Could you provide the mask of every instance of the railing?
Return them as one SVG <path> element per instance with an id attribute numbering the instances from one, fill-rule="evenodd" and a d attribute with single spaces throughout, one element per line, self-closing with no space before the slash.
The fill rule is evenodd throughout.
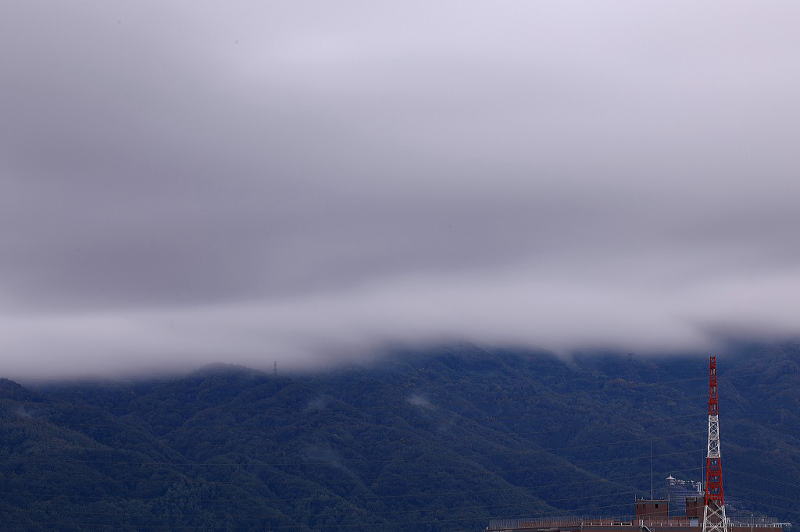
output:
<path id="1" fill-rule="evenodd" d="M 792 522 L 773 522 L 759 521 L 755 522 L 747 521 L 738 521 L 728 520 L 728 527 L 755 528 L 787 528 L 792 526 Z"/>
<path id="2" fill-rule="evenodd" d="M 670 519 L 664 520 L 652 519 L 635 521 L 637 526 L 674 527 L 697 527 L 702 525 L 702 518 L 696 519 L 681 518 L 679 519 Z M 791 525 L 788 523 L 782 523 L 766 520 L 752 521 L 748 520 L 744 521 L 728 519 L 728 528 L 734 527 L 767 528 L 778 528 Z"/>
<path id="3" fill-rule="evenodd" d="M 693 519 L 685 518 L 660 520 L 656 519 L 638 520 L 627 517 L 620 518 L 612 517 L 579 517 L 569 516 L 562 517 L 494 519 L 490 519 L 486 532 L 529 528 L 534 529 L 561 528 L 608 527 L 634 527 L 639 528 L 643 526 L 651 527 L 676 528 L 694 528 L 700 526 L 702 519 Z M 791 523 L 773 521 L 760 519 L 756 520 L 729 520 L 727 526 L 741 528 L 783 528 L 791 526 Z"/>
<path id="4" fill-rule="evenodd" d="M 487 528 L 488 531 L 501 530 L 519 528 L 549 528 L 572 527 L 626 526 L 632 526 L 630 518 L 598 517 L 571 517 L 561 517 L 498 519 L 491 519 Z"/>

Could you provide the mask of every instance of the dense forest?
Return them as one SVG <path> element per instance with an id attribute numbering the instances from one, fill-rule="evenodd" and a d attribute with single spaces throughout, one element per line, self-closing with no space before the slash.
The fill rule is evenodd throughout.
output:
<path id="1" fill-rule="evenodd" d="M 482 530 L 490 517 L 577 515 L 630 515 L 633 498 L 662 488 L 665 476 L 700 480 L 706 433 L 706 358 L 702 356 L 647 357 L 634 354 L 584 354 L 564 359 L 536 352 L 458 345 L 414 352 L 395 352 L 377 362 L 315 374 L 271 374 L 238 367 L 216 366 L 178 377 L 112 382 L 24 383 L 0 380 L 0 517 L 3 529 L 40 530 L 114 529 L 289 530 Z M 783 520 L 800 520 L 800 345 L 739 345 L 720 355 L 721 429 L 726 491 L 739 511 L 768 514 Z"/>

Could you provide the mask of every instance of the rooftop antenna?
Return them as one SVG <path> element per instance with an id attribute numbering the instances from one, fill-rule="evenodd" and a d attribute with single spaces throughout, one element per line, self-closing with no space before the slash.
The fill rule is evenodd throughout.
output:
<path id="1" fill-rule="evenodd" d="M 704 502 L 704 512 L 702 532 L 728 532 L 728 521 L 726 516 L 722 478 L 722 465 L 720 451 L 718 397 L 716 356 L 711 356 L 709 360 L 709 388 L 708 411 L 708 440 L 705 467 Z"/>
<path id="2" fill-rule="evenodd" d="M 650 499 L 652 500 L 654 499 L 653 480 L 653 441 L 651 438 L 650 453 Z"/>

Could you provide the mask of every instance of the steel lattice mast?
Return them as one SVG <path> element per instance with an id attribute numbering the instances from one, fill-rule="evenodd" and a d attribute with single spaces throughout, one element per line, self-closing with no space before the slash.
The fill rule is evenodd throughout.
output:
<path id="1" fill-rule="evenodd" d="M 716 357 L 711 355 L 709 363 L 709 388 L 708 411 L 708 437 L 704 497 L 704 512 L 702 532 L 728 532 L 728 524 L 725 511 L 724 494 L 722 478 L 722 465 L 720 451 L 718 398 Z"/>

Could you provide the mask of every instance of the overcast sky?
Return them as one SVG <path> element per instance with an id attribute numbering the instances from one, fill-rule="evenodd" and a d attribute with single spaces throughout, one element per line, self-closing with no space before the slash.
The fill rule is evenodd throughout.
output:
<path id="1" fill-rule="evenodd" d="M 393 342 L 471 341 L 488 345 L 517 344 L 562 352 L 599 347 L 647 353 L 713 349 L 723 335 L 776 338 L 800 334 L 800 4 L 792 1 L 409 1 L 58 1 L 10 0 L 0 3 L 0 375 L 53 377 L 188 368 L 211 362 L 304 368 L 357 358 Z"/>

